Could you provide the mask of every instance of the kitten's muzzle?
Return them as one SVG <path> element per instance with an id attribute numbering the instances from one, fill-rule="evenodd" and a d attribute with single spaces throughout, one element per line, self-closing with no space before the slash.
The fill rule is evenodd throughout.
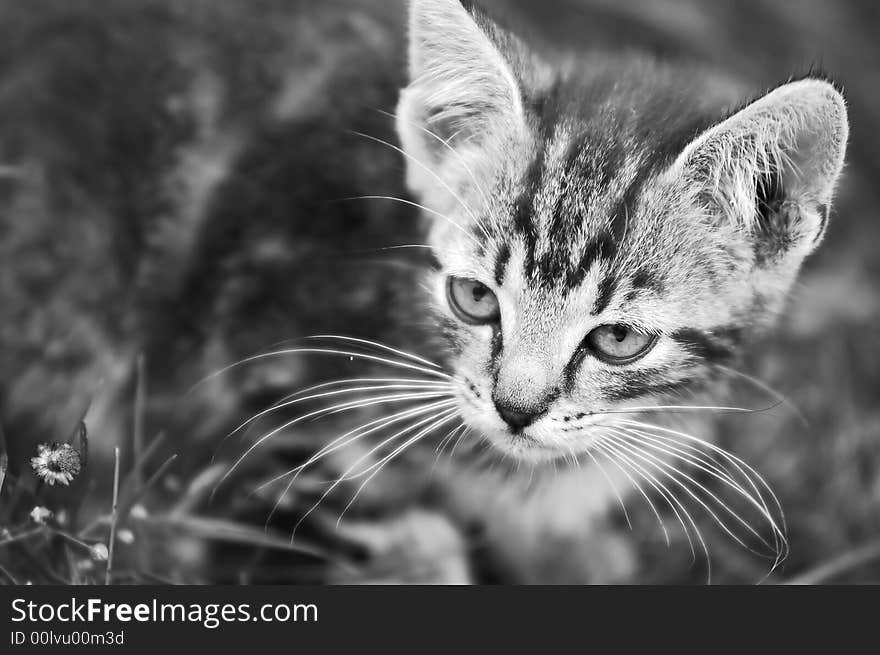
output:
<path id="1" fill-rule="evenodd" d="M 538 418 L 546 413 L 547 408 L 527 409 L 509 406 L 502 403 L 496 400 L 495 403 L 496 410 L 500 416 L 514 432 L 518 432 L 532 423 Z"/>
<path id="2" fill-rule="evenodd" d="M 523 429 L 547 413 L 550 406 L 561 392 L 558 382 L 562 366 L 557 359 L 547 356 L 540 347 L 541 336 L 529 333 L 524 336 L 520 334 L 508 340 L 500 359 L 492 393 L 492 398 L 498 415 L 510 428 L 514 434 L 520 433 Z"/>

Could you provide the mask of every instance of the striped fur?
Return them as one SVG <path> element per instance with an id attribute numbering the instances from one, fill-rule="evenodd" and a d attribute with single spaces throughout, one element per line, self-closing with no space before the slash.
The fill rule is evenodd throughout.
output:
<path id="1" fill-rule="evenodd" d="M 705 72 L 678 70 L 639 56 L 558 62 L 540 57 L 476 10 L 467 11 L 455 0 L 416 0 L 411 6 L 411 82 L 401 95 L 398 128 L 409 158 L 409 185 L 428 209 L 447 218 L 435 220 L 431 239 L 442 265 L 432 275 L 438 314 L 450 318 L 443 286 L 447 276 L 474 277 L 490 287 L 501 301 L 501 321 L 497 329 L 455 323 L 453 369 L 466 381 L 462 413 L 469 422 L 504 452 L 539 461 L 587 450 L 591 440 L 589 429 L 560 444 L 554 422 L 587 411 L 601 425 L 600 412 L 710 389 L 715 365 L 730 363 L 743 343 L 777 314 L 802 261 L 820 240 L 847 141 L 846 111 L 841 95 L 826 80 L 808 79 L 786 84 L 749 105 L 720 91 Z M 629 367 L 605 364 L 584 351 L 583 338 L 598 325 L 619 323 L 659 337 L 652 351 Z M 524 437 L 510 434 L 492 406 L 493 397 L 513 406 L 545 410 Z"/>

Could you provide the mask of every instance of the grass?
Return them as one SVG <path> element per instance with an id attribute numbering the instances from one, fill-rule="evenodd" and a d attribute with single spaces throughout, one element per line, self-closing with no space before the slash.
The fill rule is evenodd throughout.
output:
<path id="1" fill-rule="evenodd" d="M 115 445 L 113 461 L 96 469 L 95 460 L 88 460 L 88 417 L 86 411 L 66 442 L 76 447 L 83 463 L 82 470 L 69 486 L 44 484 L 26 462 L 19 462 L 13 474 L 10 469 L 5 437 L 0 429 L 0 576 L 4 584 L 166 584 L 211 582 L 196 572 L 192 557 L 178 557 L 186 549 L 206 552 L 220 541 L 251 549 L 284 551 L 320 561 L 327 556 L 304 543 L 292 544 L 288 536 L 230 520 L 197 513 L 227 464 L 214 464 L 194 473 L 193 481 L 174 502 L 161 488 L 180 460 L 176 452 L 163 459 L 158 456 L 166 439 L 161 433 L 144 445 L 136 446 L 137 426 L 129 440 Z M 134 405 L 135 426 L 144 425 L 144 375 L 139 374 Z M 137 453 L 127 470 L 123 470 L 121 453 L 126 447 Z M 106 479 L 112 480 L 109 494 L 104 493 Z"/>

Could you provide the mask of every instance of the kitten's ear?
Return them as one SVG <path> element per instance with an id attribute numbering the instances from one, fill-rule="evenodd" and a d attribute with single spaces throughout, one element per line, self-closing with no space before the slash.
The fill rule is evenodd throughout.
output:
<path id="1" fill-rule="evenodd" d="M 505 34 L 484 17 L 466 10 L 459 0 L 410 0 L 409 43 L 410 84 L 402 92 L 397 111 L 397 128 L 408 159 L 408 182 L 414 191 L 425 192 L 430 185 L 438 185 L 424 167 L 437 171 L 451 154 L 450 146 L 480 146 L 487 132 L 498 130 L 517 131 L 524 125 L 521 92 L 509 56 L 518 45 L 510 35 Z"/>
<path id="2" fill-rule="evenodd" d="M 822 80 L 807 79 L 782 85 L 701 135 L 686 148 L 672 167 L 701 196 L 700 201 L 716 212 L 720 212 L 747 231 L 753 242 L 758 263 L 774 264 L 791 255 L 796 264 L 817 245 L 824 233 L 830 203 L 843 165 L 849 129 L 844 99 L 832 84 Z"/>

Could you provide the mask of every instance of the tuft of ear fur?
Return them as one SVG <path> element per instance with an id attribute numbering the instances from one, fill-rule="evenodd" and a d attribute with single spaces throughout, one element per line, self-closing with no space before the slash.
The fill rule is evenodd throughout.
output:
<path id="1" fill-rule="evenodd" d="M 410 0 L 409 48 L 410 85 L 402 91 L 397 111 L 397 127 L 408 162 L 407 180 L 412 190 L 425 196 L 437 184 L 425 167 L 436 173 L 449 157 L 453 147 L 479 147 L 489 131 L 504 130 L 513 135 L 524 127 L 521 91 L 511 63 L 498 46 L 516 47 L 512 37 L 503 33 L 485 18 L 464 8 L 459 0 Z"/>
<path id="2" fill-rule="evenodd" d="M 758 263 L 774 264 L 792 258 L 797 263 L 816 247 L 824 234 L 830 203 L 843 166 L 849 130 L 845 103 L 841 94 L 827 80 L 805 79 L 782 85 L 705 132 L 688 145 L 673 165 L 672 172 L 700 195 L 699 201 L 714 215 L 720 214 L 745 231 L 752 240 Z"/>

